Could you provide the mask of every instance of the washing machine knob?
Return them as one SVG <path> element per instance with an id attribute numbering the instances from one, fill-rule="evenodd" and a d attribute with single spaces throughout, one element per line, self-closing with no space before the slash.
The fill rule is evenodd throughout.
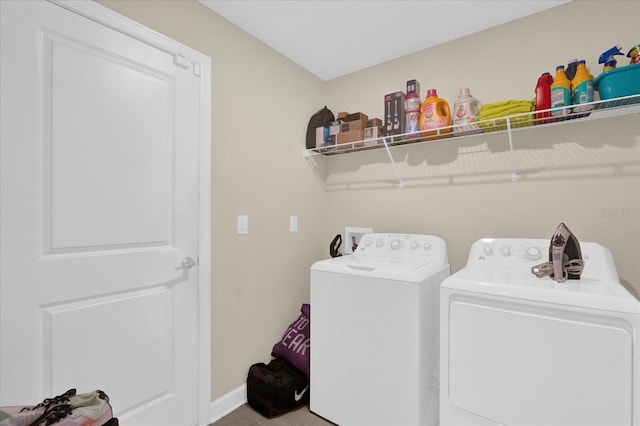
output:
<path id="1" fill-rule="evenodd" d="M 424 245 L 424 250 L 427 251 L 431 250 L 432 246 L 430 242 L 425 242 Z"/>
<path id="2" fill-rule="evenodd" d="M 511 255 L 511 251 L 509 247 L 502 247 L 501 250 L 503 256 L 507 257 Z"/>
<path id="3" fill-rule="evenodd" d="M 411 242 L 410 246 L 411 250 L 416 250 L 418 248 L 418 244 L 415 240 Z"/>
<path id="4" fill-rule="evenodd" d="M 402 245 L 400 240 L 396 239 L 395 239 L 391 241 L 391 248 L 392 250 L 396 250 L 400 249 Z"/>
<path id="5" fill-rule="evenodd" d="M 485 245 L 484 250 L 485 255 L 492 255 L 493 253 L 493 248 L 490 246 L 486 246 Z"/>
<path id="6" fill-rule="evenodd" d="M 372 241 L 369 239 L 368 238 L 365 242 L 365 246 L 368 247 L 371 245 Z"/>
<path id="7" fill-rule="evenodd" d="M 384 241 L 380 239 L 381 240 L 377 240 L 376 245 L 377 248 L 379 248 L 383 247 L 384 243 Z"/>
<path id="8" fill-rule="evenodd" d="M 542 253 L 539 248 L 535 247 L 530 247 L 525 250 L 525 258 L 531 260 L 537 260 L 541 258 L 542 257 Z"/>

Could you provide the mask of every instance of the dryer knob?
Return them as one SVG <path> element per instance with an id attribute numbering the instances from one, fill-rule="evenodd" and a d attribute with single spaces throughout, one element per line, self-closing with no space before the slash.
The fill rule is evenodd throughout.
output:
<path id="1" fill-rule="evenodd" d="M 431 250 L 432 246 L 430 242 L 426 242 L 425 244 L 424 242 L 424 250 L 427 251 Z"/>
<path id="2" fill-rule="evenodd" d="M 542 253 L 539 248 L 535 247 L 530 247 L 525 250 L 525 258 L 529 260 L 537 260 L 541 258 L 542 257 Z"/>
<path id="3" fill-rule="evenodd" d="M 511 251 L 509 247 L 502 247 L 501 251 L 503 256 L 507 257 L 511 255 Z"/>
<path id="4" fill-rule="evenodd" d="M 377 248 L 379 248 L 383 247 L 384 243 L 384 241 L 382 240 L 377 240 L 376 245 Z"/>
<path id="5" fill-rule="evenodd" d="M 372 241 L 369 239 L 368 238 L 365 242 L 365 246 L 368 247 L 372 244 Z"/>
<path id="6" fill-rule="evenodd" d="M 491 246 L 486 246 L 485 245 L 484 250 L 485 255 L 489 255 L 493 254 L 493 250 Z"/>
<path id="7" fill-rule="evenodd" d="M 416 250 L 418 248 L 418 244 L 415 240 L 411 242 L 410 246 L 411 250 Z"/>
<path id="8" fill-rule="evenodd" d="M 400 249 L 402 245 L 400 240 L 396 239 L 395 239 L 391 241 L 391 248 L 392 250 L 396 250 Z"/>

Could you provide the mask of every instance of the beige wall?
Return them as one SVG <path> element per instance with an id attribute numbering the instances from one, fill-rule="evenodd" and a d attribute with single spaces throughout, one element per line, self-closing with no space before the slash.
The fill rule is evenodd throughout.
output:
<path id="1" fill-rule="evenodd" d="M 329 233 L 340 232 L 345 223 L 372 227 L 377 231 L 420 232 L 442 236 L 447 243 L 453 272 L 464 266 L 470 244 L 480 237 L 516 237 L 549 238 L 557 225 L 564 221 L 580 240 L 599 242 L 612 250 L 621 279 L 640 289 L 640 178 L 640 122 L 635 114 L 624 117 L 514 132 L 513 137 L 520 181 L 512 183 L 507 135 L 484 135 L 397 149 L 393 152 L 405 181 L 404 189 L 393 188 L 394 172 L 382 152 L 345 155 L 336 160 L 319 161 L 328 195 L 327 206 L 330 212 Z M 600 74 L 599 55 L 617 43 L 628 49 L 640 42 L 640 2 L 575 1 L 541 13 L 328 82 L 328 105 L 339 110 L 358 111 L 382 118 L 384 111 L 383 94 L 405 89 L 406 80 L 417 79 L 421 84 L 422 98 L 431 87 L 452 106 L 461 88 L 468 87 L 476 98 L 485 103 L 514 99 L 532 99 L 539 75 L 546 71 L 555 75 L 555 67 L 573 58 L 585 59 L 594 77 Z M 620 66 L 628 64 L 628 57 L 617 56 Z"/>
<path id="2" fill-rule="evenodd" d="M 393 183 L 394 173 L 383 150 L 303 160 L 304 135 L 309 116 L 326 103 L 333 111 L 359 111 L 382 118 L 384 94 L 404 89 L 406 80 L 416 78 L 421 82 L 423 98 L 428 88 L 437 88 L 439 95 L 453 104 L 461 87 L 469 87 L 473 95 L 487 103 L 510 99 L 531 99 L 538 76 L 573 57 L 586 59 L 594 76 L 600 73 L 599 53 L 618 43 L 627 48 L 640 42 L 637 20 L 640 15 L 640 2 L 573 2 L 545 12 L 335 80 L 324 83 L 195 1 L 105 1 L 99 3 L 212 57 L 212 166 L 213 240 L 212 325 L 213 329 L 212 396 L 214 400 L 244 383 L 250 363 L 268 360 L 271 347 L 298 313 L 300 304 L 308 301 L 308 270 L 313 261 L 328 256 L 328 243 L 347 226 L 372 226 L 376 231 L 424 233 L 442 236 L 447 242 L 453 272 L 464 266 L 470 243 L 483 236 L 549 238 L 558 222 L 565 221 L 581 241 L 597 241 L 612 249 L 621 278 L 640 289 L 640 271 L 637 264 L 640 253 L 640 126 L 637 115 L 514 132 L 519 181 L 512 183 L 507 135 L 485 135 L 393 149 L 405 186 L 402 190 Z M 235 220 L 237 214 L 249 214 L 249 236 L 235 236 Z M 288 233 L 289 215 L 299 215 L 299 233 Z"/>

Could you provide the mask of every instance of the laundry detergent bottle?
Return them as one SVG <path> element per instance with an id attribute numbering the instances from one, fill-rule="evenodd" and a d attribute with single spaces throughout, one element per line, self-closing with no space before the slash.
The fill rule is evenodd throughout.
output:
<path id="1" fill-rule="evenodd" d="M 536 105 L 535 107 L 536 111 L 543 111 L 536 113 L 536 124 L 545 124 L 553 122 L 553 119 L 547 120 L 542 120 L 543 118 L 551 116 L 550 110 L 551 108 L 551 86 L 554 80 L 550 73 L 546 72 L 539 77 L 535 90 L 536 98 Z"/>
<path id="2" fill-rule="evenodd" d="M 451 114 L 447 101 L 438 97 L 436 89 L 428 89 L 426 100 L 422 103 L 420 117 L 420 130 L 422 135 L 427 138 L 447 137 L 450 129 L 437 130 L 446 127 L 451 126 Z"/>
<path id="3" fill-rule="evenodd" d="M 594 105 L 579 105 L 591 103 L 594 101 L 594 87 L 593 76 L 588 71 L 586 67 L 586 60 L 580 60 L 577 67 L 575 76 L 571 82 L 572 86 L 572 102 L 574 106 L 573 109 L 574 112 L 583 112 L 588 111 L 594 108 Z"/>
<path id="4" fill-rule="evenodd" d="M 459 135 L 479 133 L 480 129 L 476 123 L 481 102 L 472 96 L 469 88 L 464 88 L 460 90 L 458 98 L 454 104 L 453 121 L 454 126 L 453 129 L 454 134 Z"/>
<path id="5" fill-rule="evenodd" d="M 570 108 L 565 108 L 571 105 L 571 82 L 565 74 L 564 65 L 560 65 L 556 67 L 556 75 L 552 84 L 551 85 L 551 101 L 552 115 L 556 117 L 561 117 L 568 115 L 570 112 Z"/>

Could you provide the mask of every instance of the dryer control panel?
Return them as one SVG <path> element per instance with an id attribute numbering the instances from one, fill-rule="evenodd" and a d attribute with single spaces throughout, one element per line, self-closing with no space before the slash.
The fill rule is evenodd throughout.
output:
<path id="1" fill-rule="evenodd" d="M 490 238 L 484 238 L 476 241 L 471 247 L 466 267 L 482 267 L 486 269 L 503 270 L 513 269 L 527 271 L 527 275 L 534 276 L 529 272 L 532 266 L 549 261 L 549 248 L 550 240 L 544 239 Z M 609 281 L 618 282 L 618 276 L 613 258 L 609 250 L 599 244 L 591 242 L 580 242 L 581 251 L 585 266 L 582 277 Z"/>
<path id="2" fill-rule="evenodd" d="M 548 260 L 548 253 L 549 241 L 538 239 L 519 239 L 501 238 L 491 239 L 487 238 L 475 242 L 472 246 L 470 251 L 467 265 L 482 264 L 487 265 L 491 264 L 495 265 L 500 264 L 535 264 L 544 262 Z"/>

